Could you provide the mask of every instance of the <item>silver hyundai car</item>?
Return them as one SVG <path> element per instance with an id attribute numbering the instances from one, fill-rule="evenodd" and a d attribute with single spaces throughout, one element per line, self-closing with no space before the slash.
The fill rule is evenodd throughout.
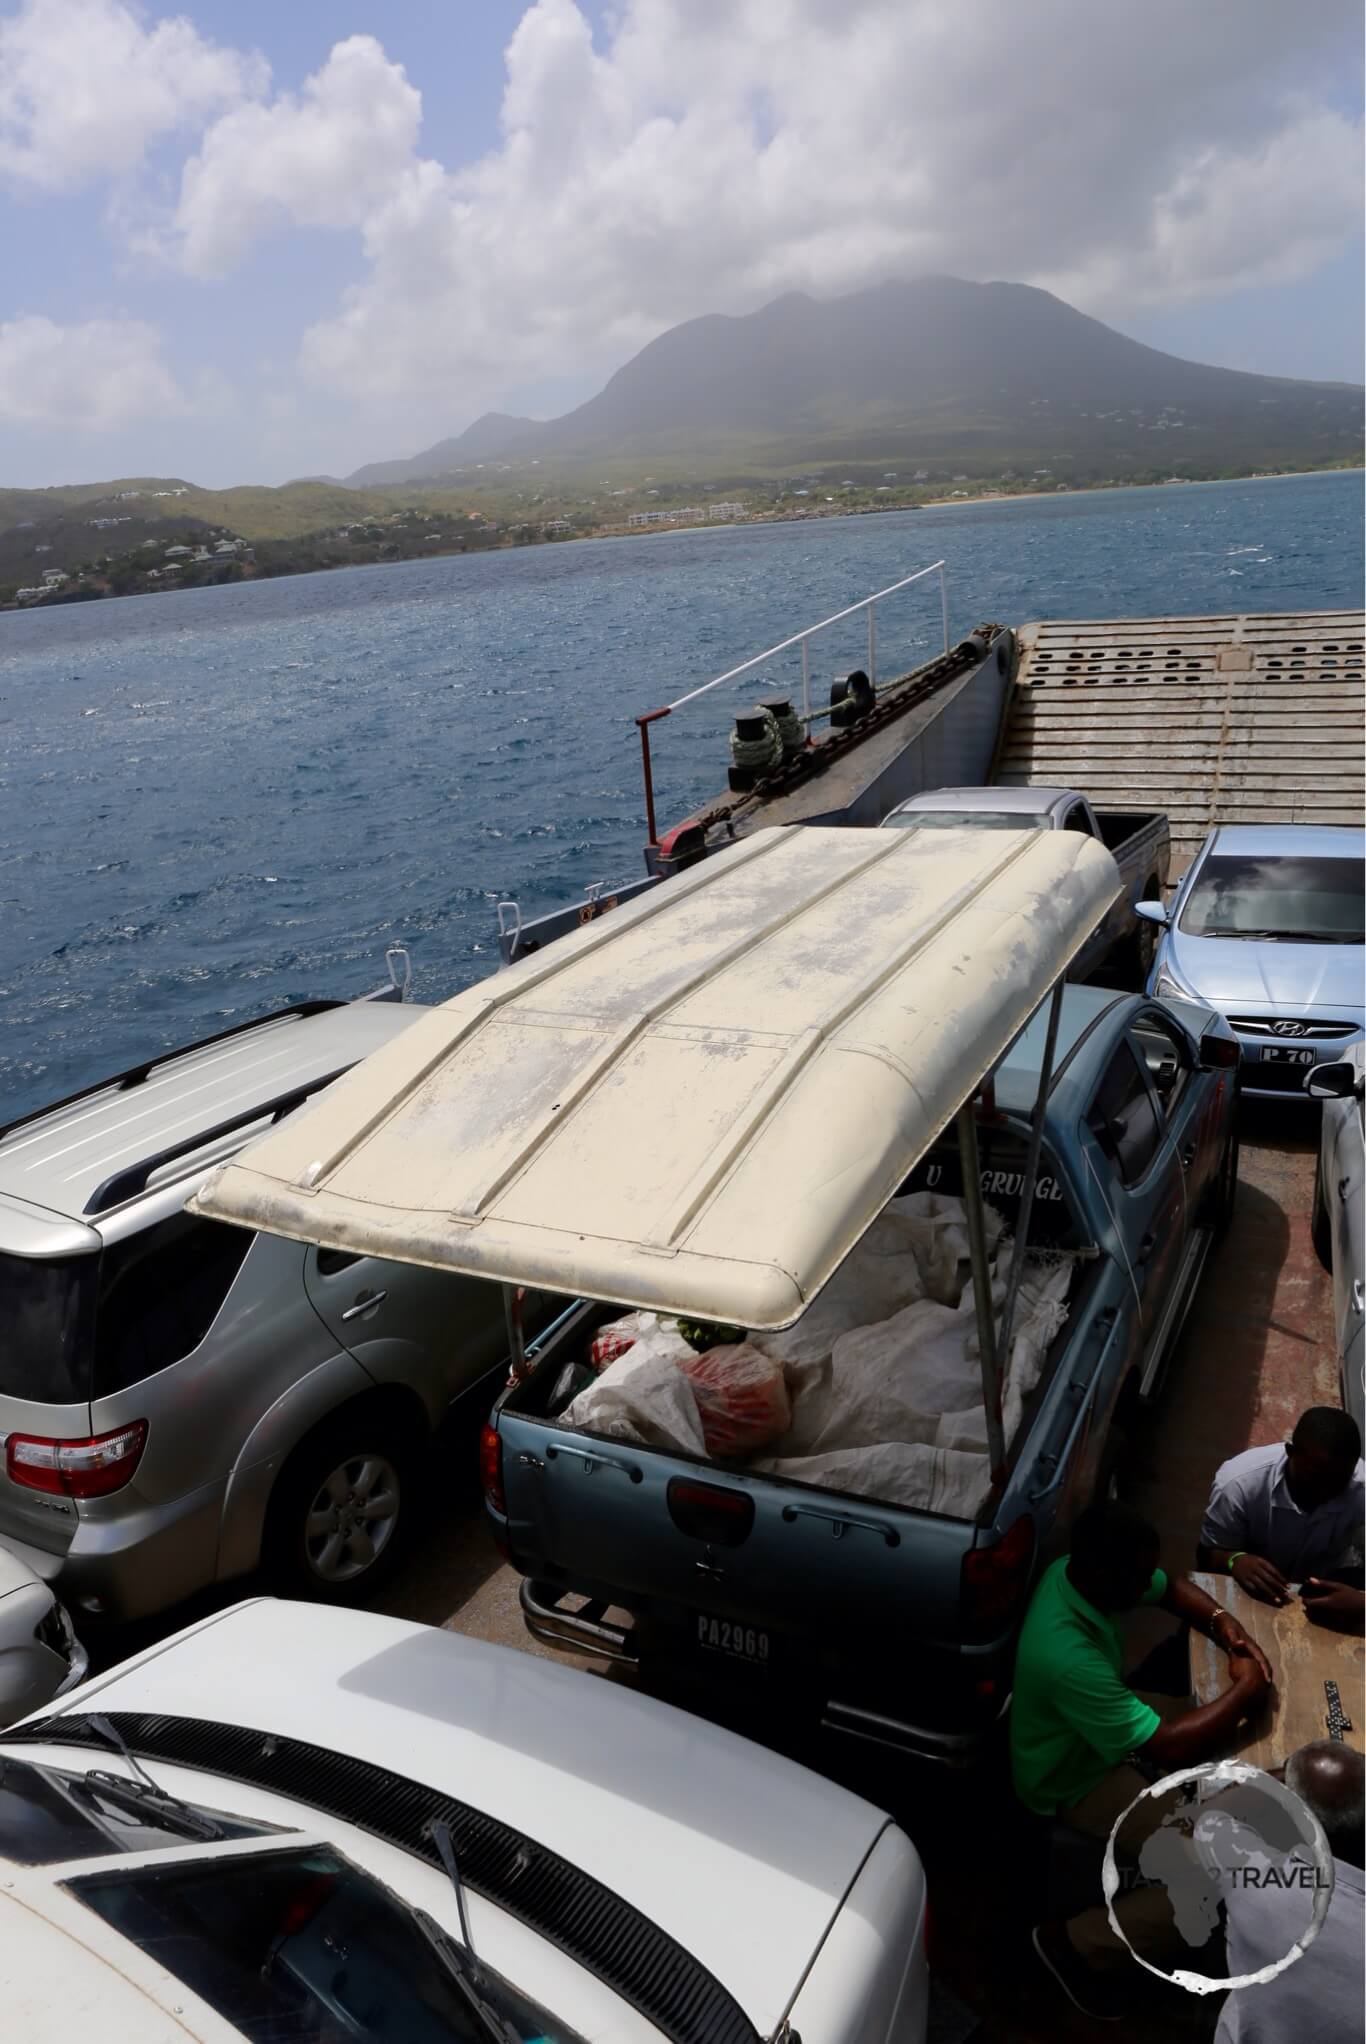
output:
<path id="1" fill-rule="evenodd" d="M 1149 993 L 1198 1000 L 1222 1013 L 1241 1042 L 1241 1093 L 1303 1103 L 1305 1074 L 1319 1063 L 1343 1060 L 1363 1034 L 1364 898 L 1366 887 L 1366 831 L 1346 827 L 1290 824 L 1216 827 L 1200 850 L 1168 908 L 1154 901 L 1137 904 L 1137 913 L 1163 929 L 1149 981 Z"/>
<path id="2" fill-rule="evenodd" d="M 210 1169 L 428 1011 L 418 1005 L 369 1000 L 299 1006 L 158 1059 L 0 1130 L 0 1539 L 77 1612 L 122 1620 L 143 1616 L 262 1563 L 295 1594 L 341 1602 L 368 1594 L 394 1564 L 411 1523 L 424 1443 L 459 1399 L 492 1400 L 490 1374 L 508 1353 L 498 1288 L 432 1271 L 333 1252 L 187 1215 L 184 1204 Z"/>

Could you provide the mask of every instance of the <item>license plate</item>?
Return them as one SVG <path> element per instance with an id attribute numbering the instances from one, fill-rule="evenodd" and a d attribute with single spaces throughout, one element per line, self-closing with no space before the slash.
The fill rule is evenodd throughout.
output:
<path id="1" fill-rule="evenodd" d="M 768 1633 L 761 1629 L 699 1613 L 696 1620 L 696 1642 L 701 1649 L 734 1660 L 757 1666 L 767 1665 L 771 1651 Z"/>
<path id="2" fill-rule="evenodd" d="M 1311 1066 L 1317 1061 L 1317 1054 L 1313 1049 L 1278 1044 L 1263 1047 L 1262 1054 L 1263 1061 L 1273 1061 L 1299 1066 Z"/>

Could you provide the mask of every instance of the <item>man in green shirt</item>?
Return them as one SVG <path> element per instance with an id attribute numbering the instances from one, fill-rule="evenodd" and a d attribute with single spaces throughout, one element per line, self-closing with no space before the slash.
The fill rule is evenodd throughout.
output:
<path id="1" fill-rule="evenodd" d="M 1239 1721 L 1252 1715 L 1266 1697 L 1273 1677 L 1267 1659 L 1234 1618 L 1186 1579 L 1160 1570 L 1158 1532 L 1137 1513 L 1118 1503 L 1104 1503 L 1082 1512 L 1073 1528 L 1071 1552 L 1048 1567 L 1036 1588 L 1018 1642 L 1010 1724 L 1012 1771 L 1017 1792 L 1027 1807 L 1093 1839 L 1106 1840 L 1118 1819 L 1153 1779 L 1226 1752 Z M 1075 2005 L 1097 2018 L 1116 2018 L 1120 2012 L 1105 1976 L 1130 1963 L 1129 1946 L 1165 1966 L 1182 1948 L 1175 1936 L 1170 1907 L 1161 1888 L 1142 1888 L 1120 1894 L 1114 1906 L 1126 1939 L 1116 1936 L 1102 1903 L 1067 1921 L 1041 1924 L 1032 1932 L 1036 1952 Z M 1123 1645 L 1117 1617 L 1140 1604 L 1156 1604 L 1212 1638 L 1228 1656 L 1231 1687 L 1203 1708 L 1134 1691 L 1123 1679 Z M 1152 1801 L 1124 1832 L 1125 1847 L 1133 1853 L 1163 1814 Z"/>

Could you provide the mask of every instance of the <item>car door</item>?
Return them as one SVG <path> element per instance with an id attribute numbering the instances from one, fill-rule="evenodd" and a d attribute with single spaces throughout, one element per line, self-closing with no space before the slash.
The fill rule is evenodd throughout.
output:
<path id="1" fill-rule="evenodd" d="M 1096 1152 L 1090 1160 L 1108 1204 L 1130 1268 L 1137 1295 L 1142 1338 L 1145 1348 L 1159 1325 L 1167 1299 L 1181 1267 L 1186 1237 L 1186 1204 L 1183 1166 L 1141 1053 L 1128 1030 L 1106 1064 L 1086 1111 L 1085 1124 Z"/>
<path id="2" fill-rule="evenodd" d="M 1170 1136 L 1185 1177 L 1188 1215 L 1193 1218 L 1221 1163 L 1226 1126 L 1219 1080 L 1201 1069 L 1195 1044 L 1175 1018 L 1153 1007 L 1142 1011 L 1132 1021 L 1130 1033 L 1153 1088 L 1163 1125 Z"/>
<path id="3" fill-rule="evenodd" d="M 1366 1221 L 1366 1189 L 1363 1184 L 1363 1102 L 1358 1096 L 1324 1102 L 1323 1110 L 1330 1146 L 1327 1150 L 1324 1192 L 1330 1222 L 1335 1321 L 1339 1353 L 1346 1363 L 1354 1348 L 1360 1353 L 1365 1302 L 1363 1298 L 1363 1234 Z"/>
<path id="4" fill-rule="evenodd" d="M 419 1266 L 310 1246 L 304 1259 L 304 1279 L 309 1301 L 340 1347 L 347 1349 L 375 1381 L 407 1383 L 422 1397 L 433 1423 L 438 1423 L 452 1402 L 478 1382 L 504 1357 L 508 1348 L 499 1286 Z"/>

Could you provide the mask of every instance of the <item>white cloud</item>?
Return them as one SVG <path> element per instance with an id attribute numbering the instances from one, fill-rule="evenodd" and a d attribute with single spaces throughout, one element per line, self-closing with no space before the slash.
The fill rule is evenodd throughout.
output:
<path id="1" fill-rule="evenodd" d="M 412 162 L 421 116 L 421 97 L 371 36 L 354 36 L 336 45 L 319 72 L 307 80 L 300 95 L 282 94 L 270 104 L 246 104 L 224 115 L 211 126 L 183 173 L 179 201 L 166 246 L 191 274 L 206 276 L 226 273 L 257 237 L 276 225 L 336 228 L 359 227 L 376 211 Z"/>
<path id="2" fill-rule="evenodd" d="M 270 72 L 261 57 L 214 45 L 182 16 L 147 24 L 140 11 L 117 0 L 25 0 L 17 13 L 0 18 L 0 175 L 50 190 L 69 189 L 136 169 L 150 144 L 165 135 L 195 127 L 244 97 L 265 90 Z"/>
<path id="3" fill-rule="evenodd" d="M 628 0 L 599 44 L 575 0 L 535 0 L 510 39 L 500 148 L 463 170 L 388 150 L 361 220 L 369 271 L 340 308 L 304 336 L 304 371 L 369 404 L 444 401 L 447 413 L 472 413 L 515 384 L 555 372 L 602 373 L 664 327 L 705 310 L 744 312 L 793 287 L 826 295 L 926 269 L 1054 283 L 1091 311 L 1120 317 L 1128 307 L 1305 274 L 1342 243 L 1360 214 L 1360 131 L 1340 114 L 1286 95 L 1281 80 L 1350 30 L 1352 10 L 1333 0 L 1307 18 L 1275 0 L 1151 0 L 1143 9 L 1083 10 L 1072 0 L 977 0 L 972 8 L 902 0 Z"/>
<path id="4" fill-rule="evenodd" d="M 152 326 L 130 318 L 102 318 L 64 327 L 42 315 L 26 315 L 0 324 L 0 421 L 15 426 L 53 426 L 103 432 L 135 421 L 184 412 L 187 402 L 162 358 L 160 336 Z"/>

